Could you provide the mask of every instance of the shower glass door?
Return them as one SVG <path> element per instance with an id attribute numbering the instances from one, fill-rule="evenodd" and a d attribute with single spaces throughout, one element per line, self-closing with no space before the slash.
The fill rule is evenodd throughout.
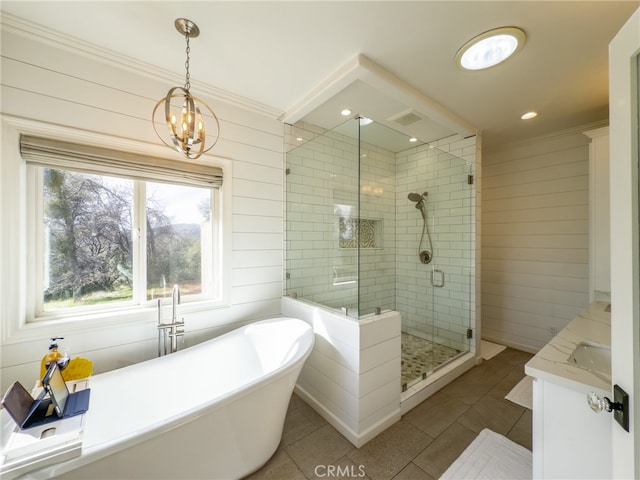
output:
<path id="1" fill-rule="evenodd" d="M 435 159 L 433 197 L 431 212 L 431 223 L 433 246 L 433 256 L 429 266 L 429 280 L 427 290 L 431 299 L 431 317 L 428 330 L 432 332 L 431 366 L 427 370 L 427 376 L 439 368 L 470 349 L 470 321 L 472 312 L 475 308 L 473 291 L 474 285 L 474 217 L 471 213 L 474 206 L 472 166 L 459 157 L 440 151 Z"/>
<path id="2" fill-rule="evenodd" d="M 436 370 L 463 353 L 469 351 L 470 344 L 467 335 L 473 310 L 474 266 L 474 187 L 469 176 L 472 172 L 472 165 L 460 158 L 429 144 L 399 153 L 397 168 L 397 213 L 399 233 L 399 256 L 397 264 L 397 305 L 402 315 L 403 375 L 403 390 L 426 378 Z"/>

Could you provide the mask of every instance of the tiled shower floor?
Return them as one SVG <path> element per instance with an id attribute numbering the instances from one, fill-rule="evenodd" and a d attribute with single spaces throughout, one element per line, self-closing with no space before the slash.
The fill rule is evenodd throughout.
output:
<path id="1" fill-rule="evenodd" d="M 451 347 L 446 346 L 412 335 L 403 332 L 401 337 L 402 355 L 402 383 L 403 389 L 422 379 L 424 373 L 428 374 L 432 372 L 439 366 L 445 363 L 459 355 L 461 351 Z"/>

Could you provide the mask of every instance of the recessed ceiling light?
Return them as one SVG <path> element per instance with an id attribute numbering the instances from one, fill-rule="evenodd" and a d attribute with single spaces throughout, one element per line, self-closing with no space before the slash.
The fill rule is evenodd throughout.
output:
<path id="1" fill-rule="evenodd" d="M 343 116 L 347 116 L 351 115 L 352 111 L 349 109 L 344 109 L 341 111 L 341 115 Z"/>
<path id="2" fill-rule="evenodd" d="M 525 114 L 521 115 L 521 119 L 526 120 L 534 118 L 538 115 L 538 113 L 534 111 L 529 111 L 531 112 L 523 113 Z"/>
<path id="3" fill-rule="evenodd" d="M 409 137 L 409 142 L 416 142 L 419 140 L 415 137 L 411 137 L 410 139 Z"/>
<path id="4" fill-rule="evenodd" d="M 501 27 L 483 33 L 475 37 L 463 45 L 456 54 L 455 58 L 457 65 L 466 70 L 479 70 L 488 68 L 496 65 L 504 61 L 519 51 L 524 45 L 526 39 L 526 35 L 524 31 L 515 27 Z"/>
<path id="5" fill-rule="evenodd" d="M 298 137 L 295 139 L 299 142 L 302 142 L 303 140 L 303 138 L 302 137 Z"/>

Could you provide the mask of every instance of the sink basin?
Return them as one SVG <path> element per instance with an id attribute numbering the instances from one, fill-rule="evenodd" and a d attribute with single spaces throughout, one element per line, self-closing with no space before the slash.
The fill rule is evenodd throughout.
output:
<path id="1" fill-rule="evenodd" d="M 576 348 L 568 358 L 568 362 L 586 370 L 598 372 L 608 375 L 611 375 L 611 351 L 610 347 L 586 342 L 580 342 Z"/>

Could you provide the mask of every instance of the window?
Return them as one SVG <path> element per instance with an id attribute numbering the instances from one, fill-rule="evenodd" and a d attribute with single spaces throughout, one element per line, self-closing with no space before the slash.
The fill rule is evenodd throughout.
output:
<path id="1" fill-rule="evenodd" d="M 28 320 L 97 312 L 113 309 L 151 306 L 159 298 L 170 297 L 173 284 L 180 285 L 182 301 L 215 300 L 220 296 L 217 266 L 219 208 L 218 187 L 221 183 L 221 170 L 214 167 L 197 171 L 177 170 L 173 163 L 167 171 L 159 171 L 157 158 L 128 158 L 126 153 L 24 136 L 20 139 L 22 156 L 27 160 L 32 223 L 29 233 L 34 254 L 30 260 L 30 277 L 31 305 Z M 121 154 L 127 161 L 119 163 Z"/>
<path id="2" fill-rule="evenodd" d="M 158 183 L 146 183 L 146 255 L 147 286 L 146 295 L 147 300 L 171 294 L 171 287 L 175 284 L 179 284 L 182 296 L 199 295 L 205 293 L 211 288 L 207 283 L 209 267 L 212 263 L 211 252 L 212 252 L 211 191 L 207 189 Z"/>

